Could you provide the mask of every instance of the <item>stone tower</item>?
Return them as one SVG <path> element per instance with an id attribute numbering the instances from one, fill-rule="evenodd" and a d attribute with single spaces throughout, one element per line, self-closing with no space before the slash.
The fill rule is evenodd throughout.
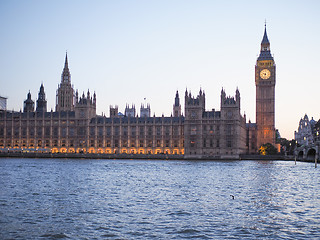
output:
<path id="1" fill-rule="evenodd" d="M 260 54 L 257 60 L 255 68 L 256 99 L 256 113 L 257 135 L 257 148 L 259 149 L 262 144 L 269 143 L 275 146 L 275 95 L 276 73 L 276 68 L 275 63 L 270 51 L 270 43 L 267 36 L 266 24 L 263 38 L 261 43 L 261 47 Z"/>
<path id="2" fill-rule="evenodd" d="M 96 95 L 94 91 L 93 97 L 90 96 L 90 92 L 88 88 L 87 96 L 86 97 L 83 91 L 82 98 L 81 96 L 78 100 L 78 92 L 76 93 L 75 110 L 75 114 L 76 118 L 81 119 L 85 119 L 89 120 L 94 117 L 96 116 Z"/>
<path id="3" fill-rule="evenodd" d="M 61 77 L 61 82 L 58 88 L 56 96 L 56 111 L 73 111 L 74 109 L 74 92 L 73 88 L 71 84 L 71 75 L 68 66 L 68 60 L 67 55 L 66 53 L 65 63 L 63 71 Z"/>
<path id="4" fill-rule="evenodd" d="M 148 103 L 145 107 L 144 104 L 141 104 L 140 111 L 140 117 L 150 117 L 151 115 L 150 103 L 149 105 Z"/>
<path id="5" fill-rule="evenodd" d="M 205 110 L 205 93 L 203 93 L 201 89 L 196 97 L 192 97 L 191 93 L 186 90 L 185 95 L 185 117 L 184 126 L 185 148 L 185 156 L 195 155 L 202 156 L 202 144 L 203 140 L 202 127 L 202 117 Z"/>
<path id="6" fill-rule="evenodd" d="M 178 91 L 176 92 L 175 101 L 173 107 L 173 116 L 176 117 L 180 117 L 181 115 L 181 108 L 179 95 Z"/>
<path id="7" fill-rule="evenodd" d="M 38 94 L 38 98 L 37 103 L 36 112 L 46 112 L 47 110 L 47 102 L 45 96 L 44 88 L 43 84 L 41 84 L 40 89 Z"/>
<path id="8" fill-rule="evenodd" d="M 22 111 L 27 112 L 34 112 L 34 102 L 31 98 L 31 95 L 30 90 L 28 94 L 27 93 L 27 98 L 24 102 L 24 110 Z"/>

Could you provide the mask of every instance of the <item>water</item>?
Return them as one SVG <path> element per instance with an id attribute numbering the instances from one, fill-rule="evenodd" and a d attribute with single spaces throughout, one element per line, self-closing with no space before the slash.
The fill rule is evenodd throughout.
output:
<path id="1" fill-rule="evenodd" d="M 77 160 L 55 159 L 0 159 L 0 239 L 211 239 L 320 239 L 320 168 L 315 169 L 312 163 L 298 163 L 279 161 L 157 161 L 121 160 Z"/>

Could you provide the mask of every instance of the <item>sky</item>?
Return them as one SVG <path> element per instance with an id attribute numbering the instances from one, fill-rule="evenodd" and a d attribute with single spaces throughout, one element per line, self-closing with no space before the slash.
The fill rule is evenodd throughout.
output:
<path id="1" fill-rule="evenodd" d="M 293 139 L 300 119 L 306 114 L 316 120 L 320 118 L 319 106 L 320 100 L 320 46 L 320 1 L 315 0 L 297 1 L 234 1 L 196 0 L 126 1 L 122 0 L 106 1 L 87 1 L 73 0 L 38 1 L 0 0 L 0 96 L 7 97 L 7 109 L 18 111 L 23 108 L 23 103 L 30 89 L 33 101 L 37 99 L 40 86 L 43 82 L 48 103 L 48 111 L 55 110 L 57 88 L 60 81 L 67 50 L 72 83 L 79 93 L 90 91 L 97 94 L 97 114 L 109 116 L 109 105 L 118 105 L 120 112 L 124 112 L 126 104 L 135 105 L 138 113 L 142 103 L 150 103 L 152 114 L 170 116 L 176 91 L 179 91 L 181 104 L 184 110 L 184 93 L 187 88 L 195 97 L 201 88 L 206 94 L 206 110 L 220 110 L 220 92 L 223 87 L 227 95 L 234 96 L 237 87 L 241 95 L 241 113 L 246 115 L 248 121 L 255 122 L 255 88 L 254 69 L 258 55 L 266 21 L 268 37 L 276 65 L 276 126 L 282 137 Z"/>

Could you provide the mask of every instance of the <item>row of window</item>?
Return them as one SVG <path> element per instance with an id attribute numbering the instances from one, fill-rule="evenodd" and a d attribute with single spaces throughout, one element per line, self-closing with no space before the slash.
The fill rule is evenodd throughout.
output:
<path id="1" fill-rule="evenodd" d="M 41 137 L 43 133 L 47 136 L 51 136 L 57 137 L 59 133 L 59 127 L 53 127 L 35 128 L 34 126 L 30 126 L 28 132 L 29 136 L 33 137 L 35 134 L 40 137 Z M 67 128 L 62 126 L 60 129 L 60 135 L 64 137 L 67 136 L 67 131 L 69 136 L 75 136 L 75 132 L 77 129 L 77 135 L 82 136 L 86 135 L 87 129 L 86 127 L 80 127 L 76 128 L 72 127 Z M 11 127 L 7 127 L 6 132 L 6 136 L 12 136 L 14 134 L 17 138 L 21 132 L 22 137 L 27 135 L 27 128 L 14 128 L 13 132 Z M 130 136 L 135 136 L 139 133 L 140 136 L 144 136 L 145 132 L 143 128 L 139 129 L 137 133 L 133 127 L 130 132 Z M 180 133 L 183 134 L 183 131 L 179 131 L 179 127 L 175 127 L 172 129 L 172 136 L 179 136 Z M 120 136 L 120 127 L 114 127 L 113 131 L 115 136 Z M 97 136 L 103 136 L 103 127 L 98 127 L 97 130 Z M 105 132 L 107 136 L 111 136 L 112 131 L 111 127 L 106 127 Z M 96 131 L 96 127 L 91 127 L 89 131 L 91 136 L 95 135 Z M 129 133 L 126 127 L 121 130 L 123 136 L 128 136 Z M 151 127 L 147 129 L 146 135 L 153 135 L 153 128 Z M 162 135 L 162 131 L 160 127 L 157 127 L 155 132 L 158 136 Z M 169 136 L 171 135 L 170 129 L 166 128 L 163 133 L 164 135 Z M 0 136 L 4 136 L 4 128 L 0 126 Z"/>
<path id="2" fill-rule="evenodd" d="M 152 148 L 153 147 L 179 147 L 180 141 L 178 140 L 172 140 L 174 141 L 166 140 L 163 141 L 159 140 L 154 140 L 156 141 L 150 140 L 146 141 L 142 140 L 136 141 L 131 141 L 115 139 L 111 145 L 111 140 L 105 141 L 105 145 L 102 140 L 95 141 L 91 139 L 89 142 L 89 147 L 116 147 L 114 148 L 123 147 L 142 147 L 140 148 L 148 147 Z M 52 140 L 51 145 L 49 140 L 36 140 L 32 139 L 27 142 L 27 140 L 14 140 L 13 143 L 8 140 L 6 146 L 4 146 L 4 140 L 0 140 L 0 147 L 71 147 L 75 147 L 76 144 L 79 147 L 87 147 L 87 144 L 85 140 L 67 140 L 65 139 L 61 140 L 60 146 L 59 145 L 59 141 L 56 139 Z M 183 147 L 183 141 L 181 141 L 181 147 Z"/>

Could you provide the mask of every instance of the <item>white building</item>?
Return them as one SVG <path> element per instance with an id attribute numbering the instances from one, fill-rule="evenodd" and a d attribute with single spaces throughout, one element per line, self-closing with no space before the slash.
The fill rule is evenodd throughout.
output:
<path id="1" fill-rule="evenodd" d="M 0 110 L 6 110 L 7 108 L 7 98 L 3 97 L 0 96 Z"/>
<path id="2" fill-rule="evenodd" d="M 305 118 L 301 118 L 299 124 L 298 131 L 294 131 L 295 139 L 299 145 L 307 146 L 313 144 L 314 142 L 312 131 L 316 122 L 313 119 L 313 117 L 310 121 L 306 113 L 304 117 Z"/>

